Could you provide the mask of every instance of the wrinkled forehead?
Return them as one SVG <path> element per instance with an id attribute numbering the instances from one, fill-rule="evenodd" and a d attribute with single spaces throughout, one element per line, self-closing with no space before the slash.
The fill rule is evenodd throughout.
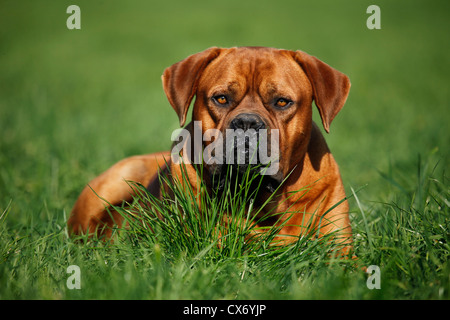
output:
<path id="1" fill-rule="evenodd" d="M 206 89 L 213 86 L 218 90 L 222 89 L 225 91 L 232 89 L 237 90 L 277 91 L 281 88 L 298 88 L 300 83 L 305 83 L 309 88 L 309 81 L 302 69 L 287 52 L 276 49 L 264 48 L 232 48 L 226 50 L 217 58 L 210 63 L 204 71 L 199 83 L 199 89 Z"/>

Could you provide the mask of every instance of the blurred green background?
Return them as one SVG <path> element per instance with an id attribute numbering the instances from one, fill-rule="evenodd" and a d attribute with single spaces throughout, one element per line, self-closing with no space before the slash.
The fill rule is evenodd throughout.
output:
<path id="1" fill-rule="evenodd" d="M 416 175 L 418 157 L 427 158 L 430 153 L 448 169 L 449 121 L 449 24 L 450 1 L 268 1 L 264 0 L 254 1 L 104 1 L 96 0 L 46 1 L 0 0 L 0 214 L 11 201 L 11 210 L 7 223 L 43 221 L 57 217 L 62 223 L 82 188 L 89 180 L 123 157 L 169 149 L 171 132 L 178 127 L 178 120 L 163 93 L 160 78 L 164 68 L 192 54 L 213 46 L 266 46 L 306 51 L 348 75 L 353 83 L 350 95 L 345 107 L 336 118 L 326 139 L 340 166 L 346 188 L 368 185 L 359 195 L 365 201 L 382 201 L 398 191 L 380 175 L 380 171 L 401 184 L 402 177 Z M 381 7 L 381 30 L 370 30 L 366 27 L 367 7 L 375 3 Z M 81 7 L 81 30 L 68 30 L 66 9 L 71 3 Z"/>

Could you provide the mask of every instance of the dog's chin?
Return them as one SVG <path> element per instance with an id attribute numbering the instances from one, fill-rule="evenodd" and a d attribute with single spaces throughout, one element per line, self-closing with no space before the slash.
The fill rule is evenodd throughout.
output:
<path id="1" fill-rule="evenodd" d="M 255 177 L 252 187 L 259 187 L 258 193 L 263 192 L 268 192 L 272 193 L 275 192 L 282 182 L 283 178 L 280 173 L 273 175 L 262 175 L 261 173 L 263 166 L 256 164 L 244 164 L 220 165 L 216 164 L 216 165 L 205 166 L 210 174 L 211 183 L 211 187 L 219 191 L 223 191 L 225 188 L 236 185 L 236 178 L 238 182 L 243 181 L 248 177 L 252 178 Z M 242 185 L 239 182 L 238 185 Z"/>

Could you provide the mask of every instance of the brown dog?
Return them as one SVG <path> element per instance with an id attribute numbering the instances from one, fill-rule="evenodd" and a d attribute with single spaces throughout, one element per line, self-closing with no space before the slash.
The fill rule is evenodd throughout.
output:
<path id="1" fill-rule="evenodd" d="M 177 113 L 180 120 L 180 125 L 184 126 L 191 101 L 196 96 L 192 117 L 192 121 L 201 121 L 201 134 L 210 129 L 217 129 L 224 133 L 227 129 L 258 130 L 263 128 L 271 132 L 277 128 L 279 135 L 279 155 L 277 172 L 267 177 L 266 186 L 258 196 L 264 199 L 284 180 L 277 192 L 276 202 L 269 206 L 281 213 L 287 210 L 296 212 L 278 234 L 283 235 L 300 235 L 306 233 L 305 221 L 312 221 L 308 228 L 320 228 L 321 235 L 337 231 L 342 242 L 351 247 L 351 230 L 345 194 L 338 167 L 319 129 L 312 120 L 312 100 L 317 105 L 324 127 L 327 132 L 333 119 L 344 105 L 350 88 L 348 77 L 319 60 L 301 51 L 291 51 L 257 47 L 226 48 L 211 48 L 191 56 L 166 69 L 162 77 L 164 90 L 170 103 Z M 169 165 L 171 174 L 180 177 L 181 171 L 180 166 L 171 161 L 170 152 L 165 152 L 128 158 L 119 162 L 92 181 L 82 192 L 74 207 L 68 222 L 69 230 L 73 233 L 93 233 L 100 226 L 112 226 L 114 222 L 121 225 L 122 217 L 116 213 L 111 214 L 106 211 L 106 201 L 115 205 L 132 199 L 133 193 L 125 179 L 138 182 L 148 187 L 152 193 L 159 195 L 158 169 Z M 206 164 L 202 178 L 209 186 L 223 166 Z M 195 191 L 199 175 L 193 165 L 186 165 L 189 180 Z M 280 219 L 264 223 L 281 223 L 287 216 Z M 185 128 L 194 135 L 192 123 Z M 294 193 L 306 187 L 309 191 Z M 192 138 L 184 143 L 192 143 Z"/>

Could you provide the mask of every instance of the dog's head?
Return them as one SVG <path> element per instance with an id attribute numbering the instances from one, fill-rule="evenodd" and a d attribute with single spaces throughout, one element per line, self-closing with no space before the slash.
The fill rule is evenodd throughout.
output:
<path id="1" fill-rule="evenodd" d="M 211 173 L 216 173 L 222 169 L 222 165 L 231 161 L 242 169 L 253 163 L 261 163 L 261 154 L 256 155 L 262 146 L 268 148 L 266 154 L 273 162 L 277 162 L 276 171 L 271 173 L 272 177 L 280 182 L 303 157 L 309 144 L 312 122 L 312 101 L 314 100 L 320 114 L 324 128 L 328 133 L 331 122 L 344 105 L 350 88 L 350 82 L 347 76 L 329 66 L 318 59 L 301 51 L 292 51 L 258 47 L 244 47 L 224 49 L 214 47 L 193 55 L 167 68 L 162 77 L 164 89 L 170 103 L 177 113 L 180 121 L 180 125 L 184 126 L 191 101 L 196 96 L 192 117 L 201 127 L 203 138 L 203 147 L 208 148 L 216 140 L 206 137 L 210 132 L 217 140 L 219 131 L 224 142 L 220 148 L 211 148 L 209 155 L 214 157 L 219 149 L 224 150 L 220 156 L 224 159 L 223 164 L 216 160 L 205 164 Z M 230 158 L 227 152 L 241 147 L 241 152 L 235 151 Z M 234 132 L 244 133 L 243 135 L 235 134 L 231 139 L 229 134 Z M 268 141 L 261 144 L 261 137 Z"/>

